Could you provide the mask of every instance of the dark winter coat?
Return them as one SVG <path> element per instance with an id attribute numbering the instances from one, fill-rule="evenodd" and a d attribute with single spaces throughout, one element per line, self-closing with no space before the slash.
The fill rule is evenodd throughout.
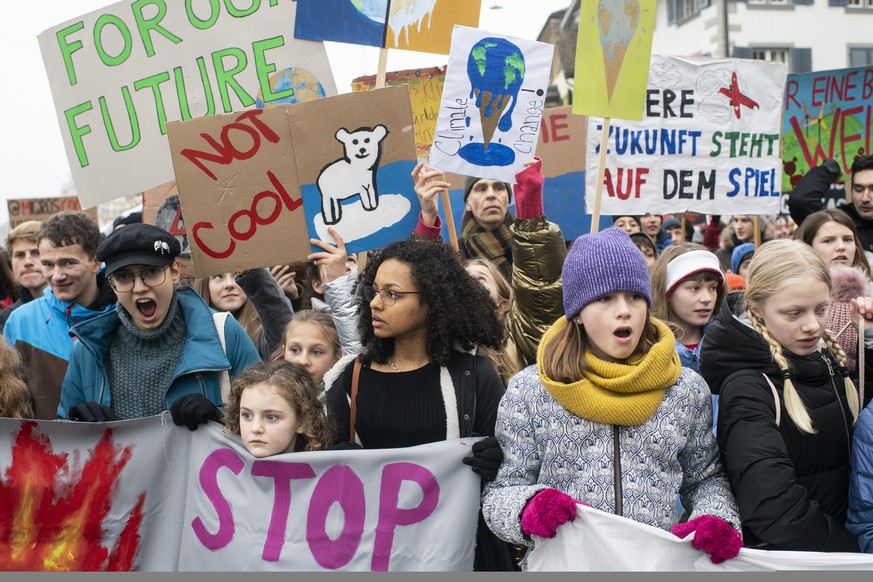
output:
<path id="1" fill-rule="evenodd" d="M 845 395 L 844 382 L 833 355 L 825 349 L 803 357 L 783 351 L 791 365 L 793 382 L 810 415 L 817 434 L 803 434 L 792 421 L 785 407 L 781 372 L 773 361 L 766 341 L 746 323 L 734 315 L 744 310 L 740 293 L 728 297 L 717 318 L 709 327 L 701 352 L 701 373 L 713 391 L 720 394 L 717 438 L 727 473 L 739 505 L 745 546 L 766 549 L 844 552 L 858 552 L 857 542 L 845 526 L 848 498 L 852 420 Z M 767 375 L 775 386 L 781 412 L 780 424 L 776 422 L 777 399 L 762 373 Z"/>

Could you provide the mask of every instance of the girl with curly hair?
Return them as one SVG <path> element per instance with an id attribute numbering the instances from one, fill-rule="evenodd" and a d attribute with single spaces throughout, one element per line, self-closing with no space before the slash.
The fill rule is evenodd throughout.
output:
<path id="1" fill-rule="evenodd" d="M 318 397 L 318 391 L 309 373 L 300 365 L 288 362 L 279 361 L 258 363 L 247 369 L 233 382 L 229 399 L 226 405 L 226 433 L 239 435 L 244 445 L 254 457 L 261 458 L 283 453 L 320 450 L 326 449 L 332 439 L 331 431 Z"/>
<path id="2" fill-rule="evenodd" d="M 504 390 L 500 377 L 485 357 L 471 353 L 477 347 L 501 348 L 504 330 L 496 310 L 487 308 L 491 303 L 487 290 L 464 270 L 449 248 L 439 242 L 411 239 L 386 245 L 369 261 L 361 277 L 358 295 L 360 312 L 359 331 L 364 351 L 358 356 L 345 356 L 325 376 L 328 412 L 340 440 L 359 443 L 363 448 L 399 448 L 477 435 L 493 435 L 498 405 Z M 507 548 L 492 537 L 493 546 L 480 536 L 473 568 L 480 570 L 512 569 Z M 484 439 L 472 447 L 477 456 L 469 462 L 480 476 L 493 478 L 502 455 L 494 439 Z M 487 528 L 480 527 L 480 534 L 487 535 Z"/>

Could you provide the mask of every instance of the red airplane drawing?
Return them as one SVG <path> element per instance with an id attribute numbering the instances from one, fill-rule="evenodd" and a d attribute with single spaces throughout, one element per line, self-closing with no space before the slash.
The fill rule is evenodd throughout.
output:
<path id="1" fill-rule="evenodd" d="M 759 108 L 758 104 L 747 96 L 741 93 L 738 84 L 737 74 L 734 72 L 731 79 L 731 87 L 719 88 L 719 92 L 729 98 L 731 104 L 737 119 L 741 119 L 741 106 L 744 105 L 750 108 Z"/>

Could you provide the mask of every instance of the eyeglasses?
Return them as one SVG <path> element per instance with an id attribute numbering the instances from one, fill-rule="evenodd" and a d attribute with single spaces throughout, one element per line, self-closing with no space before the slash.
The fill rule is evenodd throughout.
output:
<path id="1" fill-rule="evenodd" d="M 401 296 L 411 294 L 418 294 L 421 292 L 414 292 L 406 291 L 406 292 L 387 290 L 383 289 L 379 290 L 371 285 L 365 285 L 363 288 L 363 292 L 364 298 L 370 303 L 378 294 L 383 304 L 387 306 L 393 306 Z"/>
<path id="2" fill-rule="evenodd" d="M 126 271 L 121 271 L 113 274 L 108 277 L 110 284 L 114 291 L 121 293 L 130 291 L 134 288 L 136 279 L 138 276 L 147 287 L 156 287 L 162 285 L 166 279 L 166 268 L 148 267 L 138 272 Z"/>

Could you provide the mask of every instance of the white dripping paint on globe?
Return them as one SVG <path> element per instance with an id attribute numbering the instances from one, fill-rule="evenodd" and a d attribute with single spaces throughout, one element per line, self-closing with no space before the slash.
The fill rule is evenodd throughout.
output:
<path id="1" fill-rule="evenodd" d="M 389 16 L 389 24 L 394 32 L 394 43 L 396 47 L 399 43 L 399 38 L 402 33 L 409 44 L 408 29 L 415 24 L 419 33 L 423 22 L 427 18 L 429 28 L 431 23 L 432 14 L 438 0 L 395 0 L 391 5 L 391 12 Z"/>

